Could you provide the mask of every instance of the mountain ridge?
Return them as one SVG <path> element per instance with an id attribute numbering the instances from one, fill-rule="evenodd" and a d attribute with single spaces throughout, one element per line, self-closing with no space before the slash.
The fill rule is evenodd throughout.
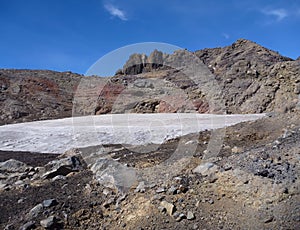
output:
<path id="1" fill-rule="evenodd" d="M 141 54 L 132 54 L 124 65 L 123 69 L 118 71 L 116 75 L 110 78 L 92 77 L 88 78 L 95 85 L 95 89 L 88 89 L 94 94 L 88 94 L 80 98 L 80 103 L 76 102 L 76 97 L 82 84 L 87 78 L 73 72 L 59 72 L 47 70 L 32 70 L 0 69 L 0 101 L 1 109 L 0 114 L 1 124 L 68 117 L 74 115 L 74 108 L 76 116 L 92 114 L 120 113 L 129 112 L 145 113 L 160 112 L 190 112 L 207 113 L 214 112 L 209 104 L 209 98 L 187 77 L 179 71 L 163 65 L 165 59 L 171 60 L 180 55 L 180 51 L 176 51 L 172 54 L 165 54 L 160 51 L 156 50 L 148 56 Z M 193 52 L 207 67 L 214 76 L 220 90 L 220 94 L 224 102 L 226 113 L 249 113 L 276 112 L 291 112 L 299 108 L 300 79 L 300 61 L 283 56 L 276 52 L 263 47 L 249 40 L 240 39 L 228 46 L 215 48 L 207 48 Z M 167 96 L 172 93 L 172 87 L 181 91 L 186 97 L 179 98 Z M 141 101 L 130 101 L 131 93 L 135 91 L 136 97 Z M 118 101 L 120 97 L 124 97 L 124 100 Z M 146 95 L 142 97 L 138 95 Z"/>

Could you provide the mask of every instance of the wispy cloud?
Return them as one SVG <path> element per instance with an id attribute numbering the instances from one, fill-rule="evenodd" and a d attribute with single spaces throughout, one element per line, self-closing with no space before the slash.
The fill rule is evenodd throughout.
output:
<path id="1" fill-rule="evenodd" d="M 262 10 L 262 13 L 268 16 L 272 16 L 276 18 L 276 22 L 277 20 L 278 22 L 283 20 L 284 19 L 289 16 L 289 14 L 287 10 L 280 8 L 282 9 L 268 9 Z"/>
<path id="2" fill-rule="evenodd" d="M 230 37 L 230 35 L 226 33 L 222 33 L 222 35 L 225 39 L 229 39 Z"/>
<path id="3" fill-rule="evenodd" d="M 111 4 L 105 4 L 104 7 L 113 17 L 117 17 L 122 20 L 125 21 L 127 21 L 128 20 L 126 16 L 126 13 L 123 11 L 119 9 Z"/>

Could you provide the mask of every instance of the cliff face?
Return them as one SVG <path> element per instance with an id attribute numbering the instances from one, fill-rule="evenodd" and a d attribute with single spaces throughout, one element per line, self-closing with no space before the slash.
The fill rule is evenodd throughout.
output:
<path id="1" fill-rule="evenodd" d="M 0 124 L 57 118 L 68 117 L 74 115 L 78 116 L 92 114 L 121 113 L 190 112 L 207 113 L 212 112 L 220 112 L 220 110 L 213 108 L 212 98 L 222 104 L 224 108 L 221 112 L 236 113 L 291 112 L 298 109 L 299 105 L 300 83 L 300 60 L 293 60 L 245 39 L 241 39 L 226 47 L 199 50 L 193 53 L 195 58 L 206 66 L 208 72 L 200 74 L 199 78 L 208 75 L 213 76 L 211 86 L 215 85 L 215 88 L 204 90 L 179 68 L 174 68 L 168 64 L 176 62 L 175 66 L 186 65 L 190 63 L 186 58 L 185 51 L 175 51 L 172 55 L 155 50 L 148 56 L 141 54 L 132 54 L 124 66 L 115 76 L 110 78 L 84 77 L 80 75 L 67 72 L 60 73 L 52 71 L 34 70 L 0 70 Z"/>

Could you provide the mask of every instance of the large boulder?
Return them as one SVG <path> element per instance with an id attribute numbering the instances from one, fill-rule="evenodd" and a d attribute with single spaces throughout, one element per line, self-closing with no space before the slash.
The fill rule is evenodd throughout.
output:
<path id="1" fill-rule="evenodd" d="M 24 172 L 28 166 L 24 163 L 20 161 L 12 159 L 10 159 L 8 160 L 0 163 L 0 171 L 7 172 Z"/>
<path id="2" fill-rule="evenodd" d="M 137 182 L 137 176 L 136 171 L 132 168 L 130 168 L 112 159 L 106 158 L 99 158 L 94 164 L 91 168 L 91 169 L 94 174 L 96 179 L 103 185 L 110 188 L 116 189 L 122 192 L 126 192 L 133 185 Z"/>
<path id="3" fill-rule="evenodd" d="M 61 175 L 65 176 L 72 172 L 76 172 L 85 168 L 85 164 L 82 161 L 80 157 L 76 156 L 70 156 L 65 158 L 54 160 L 45 165 L 46 174 L 45 172 L 42 177 L 42 178 L 47 179 L 53 178 L 59 175 Z"/>

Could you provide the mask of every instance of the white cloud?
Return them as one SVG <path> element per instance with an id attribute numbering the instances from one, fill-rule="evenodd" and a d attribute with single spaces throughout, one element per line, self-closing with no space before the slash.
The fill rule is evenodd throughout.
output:
<path id="1" fill-rule="evenodd" d="M 121 10 L 111 4 L 105 4 L 104 6 L 107 11 L 114 17 L 118 17 L 120 19 L 124 21 L 128 20 L 124 11 Z"/>
<path id="2" fill-rule="evenodd" d="M 287 11 L 288 10 L 282 9 L 271 9 L 269 10 L 263 10 L 262 13 L 269 16 L 274 16 L 276 19 L 276 21 L 281 21 L 290 15 L 289 14 Z"/>
<path id="3" fill-rule="evenodd" d="M 222 33 L 222 35 L 225 39 L 229 39 L 230 37 L 230 35 L 226 33 Z"/>

